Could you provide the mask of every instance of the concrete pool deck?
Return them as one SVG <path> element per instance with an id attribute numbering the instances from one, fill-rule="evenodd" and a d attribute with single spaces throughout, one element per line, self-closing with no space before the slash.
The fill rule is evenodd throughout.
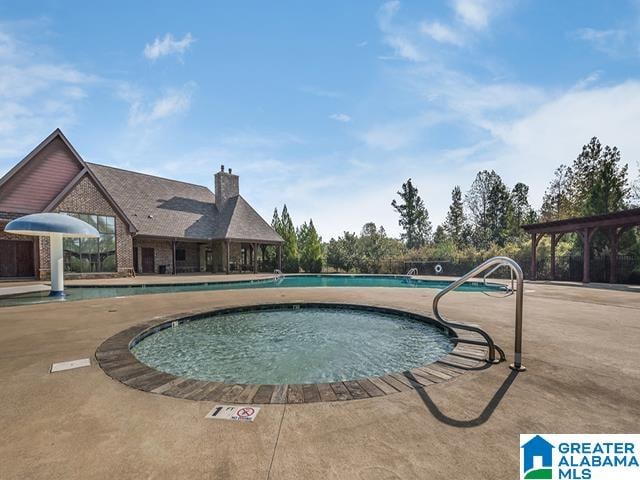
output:
<path id="1" fill-rule="evenodd" d="M 203 418 L 215 404 L 167 397 L 134 390 L 108 377 L 95 363 L 94 350 L 107 338 L 128 327 L 161 316 L 258 303 L 319 301 L 365 304 L 396 308 L 429 315 L 435 290 L 379 288 L 295 288 L 191 292 L 0 308 L 0 396 L 1 406 L 0 478 L 131 478 L 364 479 L 512 479 L 518 477 L 519 433 L 637 433 L 640 423 L 640 295 L 636 292 L 529 283 L 525 284 L 524 358 L 528 371 L 515 375 L 505 362 L 484 370 L 468 372 L 452 381 L 382 397 L 354 401 L 290 405 L 264 405 L 254 423 L 214 421 Z M 440 308 L 448 318 L 480 325 L 490 333 L 512 361 L 514 297 L 493 298 L 481 293 L 459 292 L 446 297 Z M 91 367 L 49 374 L 50 363 L 91 357 Z M 231 279 L 249 279 L 249 275 L 233 275 Z"/>

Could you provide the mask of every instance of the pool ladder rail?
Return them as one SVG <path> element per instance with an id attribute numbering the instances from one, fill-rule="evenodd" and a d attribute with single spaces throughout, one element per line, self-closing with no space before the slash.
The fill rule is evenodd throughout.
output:
<path id="1" fill-rule="evenodd" d="M 486 278 L 497 269 L 506 266 L 510 268 L 512 276 L 511 294 L 513 290 L 513 275 L 515 274 L 516 283 L 515 330 L 514 361 L 509 367 L 514 370 L 521 371 L 527 370 L 522 363 L 522 328 L 523 306 L 523 273 L 521 267 L 512 259 L 508 257 L 496 256 L 482 263 L 437 293 L 433 301 L 433 313 L 438 321 L 451 328 L 477 333 L 483 337 L 484 341 L 465 339 L 458 339 L 458 342 L 479 345 L 486 345 L 489 349 L 488 361 L 493 364 L 506 360 L 505 353 L 484 330 L 476 326 L 457 323 L 445 319 L 439 312 L 439 301 L 448 293 L 458 288 L 468 280 L 479 275 L 492 267 L 492 270 L 484 276 L 484 282 L 486 286 Z M 496 350 L 500 358 L 496 360 Z"/>
<path id="2" fill-rule="evenodd" d="M 418 275 L 419 273 L 418 269 L 414 267 L 410 269 L 409 269 L 407 273 L 406 272 L 406 276 L 411 276 Z"/>
<path id="3" fill-rule="evenodd" d="M 273 271 L 274 276 L 274 280 L 276 283 L 280 283 L 283 280 L 284 276 L 281 270 L 279 269 L 274 269 L 274 273 Z"/>

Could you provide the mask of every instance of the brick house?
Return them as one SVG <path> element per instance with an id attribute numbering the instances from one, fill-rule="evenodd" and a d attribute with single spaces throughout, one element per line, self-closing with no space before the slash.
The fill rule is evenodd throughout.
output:
<path id="1" fill-rule="evenodd" d="M 47 279 L 50 273 L 48 239 L 6 234 L 3 227 L 13 219 L 30 213 L 57 212 L 73 215 L 93 225 L 100 233 L 100 239 L 65 239 L 64 248 L 65 275 L 82 277 L 107 276 L 123 276 L 132 273 L 173 273 L 258 271 L 265 263 L 267 246 L 275 246 L 280 260 L 282 239 L 239 194 L 239 177 L 223 167 L 214 176 L 215 194 L 206 187 L 101 165 L 85 162 L 58 128 L 0 180 L 0 279 L 19 278 Z"/>

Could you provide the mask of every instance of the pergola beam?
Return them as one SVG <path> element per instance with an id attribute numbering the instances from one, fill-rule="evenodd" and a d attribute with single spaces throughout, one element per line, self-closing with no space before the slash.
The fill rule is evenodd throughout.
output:
<path id="1" fill-rule="evenodd" d="M 563 235 L 567 233 L 579 233 L 583 244 L 583 283 L 590 283 L 590 265 L 591 241 L 594 234 L 598 229 L 608 232 L 610 248 L 610 264 L 609 281 L 614 284 L 617 279 L 616 274 L 619 239 L 623 232 L 635 226 L 640 226 L 640 208 L 636 208 L 608 214 L 574 218 L 521 226 L 525 231 L 530 234 L 532 239 L 531 262 L 531 278 L 535 280 L 537 276 L 536 266 L 537 262 L 537 246 L 543 234 L 549 234 L 551 238 L 551 276 L 554 280 L 556 276 L 556 246 Z"/>

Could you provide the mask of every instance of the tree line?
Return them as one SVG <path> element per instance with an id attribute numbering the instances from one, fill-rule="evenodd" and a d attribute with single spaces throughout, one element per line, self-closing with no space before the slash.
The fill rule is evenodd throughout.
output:
<path id="1" fill-rule="evenodd" d="M 640 199 L 640 181 L 631 185 L 628 165 L 622 163 L 620 151 L 615 147 L 603 146 L 595 136 L 583 148 L 572 164 L 558 167 L 543 196 L 541 208 L 537 211 L 529 203 L 529 187 L 521 181 L 509 188 L 495 170 L 480 170 L 464 195 L 460 185 L 455 185 L 451 193 L 451 202 L 444 222 L 434 229 L 426 206 L 411 178 L 403 183 L 390 205 L 399 215 L 398 223 L 402 231 L 400 239 L 390 238 L 383 227 L 371 222 L 365 224 L 359 233 L 348 232 L 323 244 L 312 221 L 295 228 L 285 205 L 280 216 L 275 209 L 272 225 L 285 241 L 283 248 L 283 262 L 285 271 L 319 272 L 324 266 L 345 272 L 355 271 L 382 274 L 391 260 L 422 259 L 455 259 L 463 256 L 477 258 L 493 254 L 528 255 L 530 241 L 521 226 L 540 221 L 558 220 L 571 217 L 610 213 L 636 206 Z M 636 231 L 630 230 L 622 236 L 620 250 L 640 257 L 640 237 Z M 568 234 L 559 246 L 560 253 L 577 252 L 581 247 L 580 242 Z M 600 233 L 594 237 L 594 248 L 598 254 L 607 250 L 606 236 Z"/>

